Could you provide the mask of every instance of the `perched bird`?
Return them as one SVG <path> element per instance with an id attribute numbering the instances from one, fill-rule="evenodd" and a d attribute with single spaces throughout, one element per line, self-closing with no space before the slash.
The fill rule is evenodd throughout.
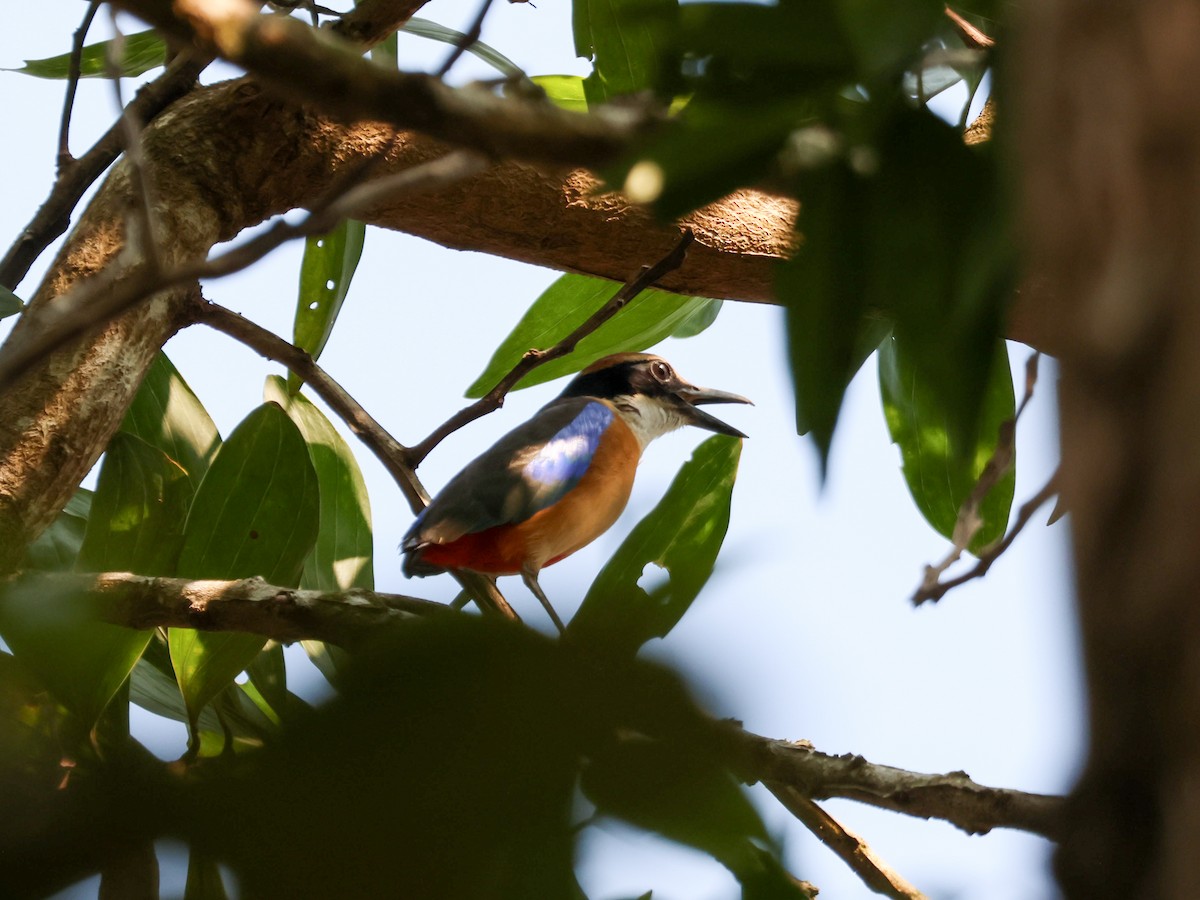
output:
<path id="1" fill-rule="evenodd" d="M 614 523 L 628 502 L 641 453 L 654 438 L 688 424 L 740 438 L 746 435 L 697 407 L 701 404 L 752 402 L 736 394 L 697 387 L 681 379 L 666 361 L 651 354 L 623 353 L 602 358 L 579 373 L 556 399 L 494 444 L 447 483 L 415 521 L 401 542 L 406 576 L 426 576 L 457 568 L 490 575 L 520 574 L 561 632 L 564 627 L 537 581 L 539 571 L 587 545 Z"/>

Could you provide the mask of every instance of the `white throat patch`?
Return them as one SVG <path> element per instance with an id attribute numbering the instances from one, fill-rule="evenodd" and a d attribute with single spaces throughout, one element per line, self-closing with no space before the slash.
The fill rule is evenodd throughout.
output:
<path id="1" fill-rule="evenodd" d="M 642 450 L 654 439 L 682 427 L 687 424 L 686 420 L 676 411 L 643 395 L 639 395 L 615 397 L 612 402 L 618 413 L 634 434 Z"/>

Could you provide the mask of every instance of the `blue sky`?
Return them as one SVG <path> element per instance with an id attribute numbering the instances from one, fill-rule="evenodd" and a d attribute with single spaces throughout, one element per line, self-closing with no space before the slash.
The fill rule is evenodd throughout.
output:
<path id="1" fill-rule="evenodd" d="M 882 417 L 873 360 L 851 387 L 834 446 L 829 481 L 821 488 L 813 449 L 794 433 L 780 310 L 764 305 L 726 303 L 714 327 L 693 339 L 668 341 L 656 349 L 692 381 L 750 396 L 756 406 L 725 408 L 724 418 L 748 433 L 724 551 L 713 580 L 676 631 L 646 652 L 684 671 L 714 714 L 740 718 L 751 731 L 780 738 L 812 740 L 824 752 L 858 752 L 873 761 L 932 773 L 962 769 L 984 784 L 1048 792 L 1066 791 L 1081 757 L 1083 718 L 1079 663 L 1066 557 L 1067 522 L 1048 529 L 1035 522 L 984 580 L 953 591 L 940 605 L 914 610 L 907 600 L 925 565 L 944 555 L 946 543 L 924 523 L 908 496 Z M 462 394 L 519 316 L 556 273 L 372 229 L 342 317 L 320 363 L 402 442 L 414 443 L 464 403 Z M 972 839 L 948 827 L 836 800 L 827 807 L 905 877 L 932 896 L 977 900 L 1053 897 L 1045 841 L 1008 831 Z M 736 897 L 736 885 L 715 862 L 625 828 L 605 826 L 583 843 L 582 884 L 594 900 L 635 896 L 653 887 L 656 899 Z M 12 128 L 1 150 L 6 177 L 0 212 L 0 241 L 7 245 L 36 209 L 51 185 L 62 85 L 0 72 L 0 88 Z M 173 339 L 166 349 L 225 434 L 261 400 L 264 377 L 280 370 L 221 335 L 194 328 Z M 565 618 L 573 612 L 590 581 L 635 522 L 655 504 L 677 469 L 706 434 L 691 429 L 662 438 L 647 450 L 629 508 L 615 527 L 592 546 L 544 572 L 540 582 Z M 482 37 L 533 74 L 586 73 L 587 64 L 572 57 L 568 7 L 560 0 L 543 0 L 537 5 L 496 3 Z M 205 295 L 284 335 L 290 333 L 301 247 L 293 244 L 257 268 L 207 285 Z M 406 581 L 395 549 L 412 518 L 401 496 L 368 452 L 360 452 L 375 518 L 377 587 L 447 601 L 456 591 L 449 577 Z M 451 436 L 420 468 L 425 485 L 435 491 L 464 463 L 558 392 L 561 382 L 513 394 L 503 410 Z M 754 792 L 770 828 L 785 836 L 789 868 L 838 900 L 875 896 L 759 789 Z M 0 33 L 0 67 L 66 51 L 84 4 L 56 0 L 29 6 Z M 1044 366 L 1036 398 L 1019 428 L 1017 503 L 1038 490 L 1057 464 L 1052 366 Z M 72 145 L 78 153 L 115 117 L 112 93 L 106 84 L 82 84 Z M 500 581 L 510 600 L 535 628 L 550 629 L 538 605 L 516 578 Z M 444 46 L 405 38 L 401 64 L 414 69 L 438 64 Z M 474 15 L 474 3 L 438 0 L 422 13 L 458 28 Z M 139 717 L 144 738 L 168 753 L 180 737 Z M 492 71 L 466 56 L 454 70 L 456 79 L 491 78 Z M 293 689 L 313 695 L 320 677 L 293 665 Z M 50 259 L 47 254 L 17 292 L 29 296 Z M 1014 346 L 1018 377 L 1028 350 Z"/>

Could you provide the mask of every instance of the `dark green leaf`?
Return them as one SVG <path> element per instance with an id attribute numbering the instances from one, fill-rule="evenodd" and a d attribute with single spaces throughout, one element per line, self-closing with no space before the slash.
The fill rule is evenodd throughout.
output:
<path id="1" fill-rule="evenodd" d="M 546 382 L 582 369 L 599 358 L 614 352 L 644 350 L 678 331 L 712 320 L 718 301 L 696 297 L 687 297 L 651 288 L 639 294 L 615 316 L 580 342 L 571 354 L 537 368 L 518 383 L 518 389 Z M 532 348 L 545 349 L 552 346 L 585 321 L 620 289 L 615 283 L 595 277 L 570 274 L 562 276 L 541 294 L 496 351 L 484 371 L 467 390 L 467 397 L 482 397 Z"/>
<path id="2" fill-rule="evenodd" d="M 370 506 L 366 485 L 351 449 L 321 411 L 301 394 L 289 395 L 283 379 L 271 375 L 266 382 L 265 399 L 279 404 L 287 413 L 305 439 L 320 487 L 320 528 L 315 546 L 305 561 L 300 587 L 330 591 L 356 587 L 373 589 L 373 541 Z"/>
<path id="3" fill-rule="evenodd" d="M 760 847 L 769 840 L 759 816 L 727 771 L 712 758 L 683 745 L 637 738 L 616 742 L 592 756 L 581 777 L 581 788 L 601 813 L 614 816 L 710 854 L 728 868 L 743 884 L 746 897 L 805 898 L 805 894 L 791 882 L 776 860 Z"/>
<path id="4" fill-rule="evenodd" d="M 5 286 L 0 285 L 0 319 L 16 314 L 22 311 L 24 307 L 23 301 L 14 293 Z"/>
<path id="5" fill-rule="evenodd" d="M 119 63 L 119 71 L 122 76 L 130 77 L 139 75 L 151 69 L 164 65 L 166 54 L 165 43 L 153 30 L 123 36 L 123 53 Z M 108 40 L 84 47 L 81 58 L 81 77 L 109 77 L 108 53 L 114 41 Z M 64 79 L 68 77 L 70 53 L 53 57 L 35 60 L 26 60 L 23 67 L 12 71 L 48 79 Z"/>
<path id="6" fill-rule="evenodd" d="M 297 586 L 304 560 L 315 543 L 319 521 L 318 481 L 301 433 L 277 404 L 267 402 L 250 414 L 225 441 L 197 493 L 187 520 L 178 571 L 184 577 L 227 579 L 261 576 L 270 583 Z M 172 663 L 193 722 L 203 707 L 252 661 L 265 642 L 261 636 L 238 634 L 204 634 L 185 629 L 171 629 L 169 637 Z"/>
<path id="7" fill-rule="evenodd" d="M 836 4 L 843 28 L 857 56 L 860 79 L 871 81 L 894 76 L 906 63 L 916 58 L 925 42 L 932 36 L 944 17 L 945 4 L 939 0 L 911 0 L 898 4 L 890 0 L 839 0 Z"/>
<path id="8" fill-rule="evenodd" d="M 348 291 L 363 250 L 366 225 L 361 221 L 348 219 L 326 234 L 307 237 L 301 266 L 298 299 L 294 325 L 293 344 L 308 352 L 314 360 L 319 357 L 331 333 Z M 301 380 L 292 372 L 289 376 L 289 384 L 293 393 L 300 388 Z"/>
<path id="9" fill-rule="evenodd" d="M 789 354 L 796 399 L 797 427 L 810 431 L 819 451 L 824 471 L 845 391 L 855 371 L 858 348 L 867 342 L 857 336 L 866 311 L 869 271 L 866 265 L 866 188 L 854 173 L 840 163 L 805 181 L 800 226 L 804 235 L 800 252 L 776 270 L 776 294 L 786 306 Z"/>
<path id="10" fill-rule="evenodd" d="M 868 314 L 861 321 L 851 360 L 850 368 L 847 374 L 847 385 L 852 380 L 872 353 L 878 349 L 882 341 L 890 335 L 892 327 L 891 322 L 882 317 Z M 804 435 L 809 432 L 810 426 L 801 408 L 797 404 L 796 415 L 796 429 L 798 434 Z"/>
<path id="11" fill-rule="evenodd" d="M 465 34 L 420 17 L 412 17 L 402 27 L 403 32 L 457 46 L 467 38 Z M 525 73 L 517 64 L 494 48 L 480 41 L 475 41 L 466 50 L 490 65 L 508 78 L 526 78 Z"/>
<path id="12" fill-rule="evenodd" d="M 940 395 L 921 380 L 920 367 L 914 363 L 900 340 L 891 337 L 880 347 L 879 376 L 885 414 L 892 440 L 900 446 L 905 480 L 918 508 L 929 523 L 944 536 L 952 539 L 959 512 L 996 448 L 1000 425 L 1015 415 L 1015 397 L 1005 342 L 997 341 L 990 365 L 991 374 L 984 397 L 982 421 L 977 442 L 964 451 L 954 446 L 958 438 L 949 425 L 950 415 L 940 402 Z M 986 495 L 979 510 L 983 524 L 969 548 L 976 552 L 1005 533 L 1015 488 L 1015 471 L 1011 468 Z"/>
<path id="13" fill-rule="evenodd" d="M 189 854 L 187 876 L 184 896 L 184 900 L 227 900 L 228 897 L 217 861 L 195 847 L 190 847 Z"/>
<path id="14" fill-rule="evenodd" d="M 731 496 L 741 449 L 741 440 L 716 435 L 702 443 L 676 477 L 661 501 L 633 530 L 596 578 L 567 631 L 584 646 L 603 647 L 619 655 L 632 656 L 647 639 L 665 636 L 683 616 L 711 574 L 728 525 Z M 637 584 L 650 564 L 666 571 L 670 580 L 648 592 Z"/>
<path id="15" fill-rule="evenodd" d="M 895 118 L 879 136 L 880 170 L 871 180 L 872 210 L 867 233 L 872 303 L 887 310 L 894 321 L 895 333 L 928 389 L 937 394 L 959 451 L 966 452 L 976 443 L 986 389 L 992 374 L 995 342 L 1000 335 L 1004 311 L 1016 283 L 1016 256 L 1011 241 L 1003 187 L 992 152 L 965 147 L 958 129 L 941 121 L 925 110 L 913 110 Z"/>
<path id="16" fill-rule="evenodd" d="M 206 410 L 165 354 L 160 353 L 149 369 L 122 424 L 122 430 L 161 450 L 186 471 L 194 487 L 198 486 L 221 443 L 219 432 Z"/>
<path id="17" fill-rule="evenodd" d="M 165 672 L 147 658 L 152 653 L 148 651 L 135 667 L 130 680 L 130 699 L 139 706 L 157 715 L 186 724 L 189 720 L 188 712 L 168 659 L 164 659 Z M 272 724 L 243 696 L 244 705 L 230 703 L 222 704 L 222 713 L 225 723 L 236 737 L 260 741 Z M 202 711 L 197 724 L 198 730 L 216 735 L 223 735 L 223 726 L 214 709 L 214 703 Z M 240 694 L 240 687 L 234 685 L 225 692 Z"/>
<path id="18" fill-rule="evenodd" d="M 127 571 L 147 575 L 172 576 L 183 538 L 183 526 L 194 491 L 186 472 L 160 450 L 127 433 L 118 432 L 109 443 L 100 472 L 85 535 L 79 555 L 78 568 L 87 571 Z"/>
<path id="19" fill-rule="evenodd" d="M 670 33 L 678 21 L 678 3 L 674 0 L 573 0 L 573 24 L 576 54 L 593 61 L 593 73 L 583 82 L 589 105 L 600 104 L 613 98 L 653 88 L 668 65 L 674 48 Z"/>
<path id="20" fill-rule="evenodd" d="M 38 677 L 63 705 L 75 714 L 84 730 L 90 730 L 128 675 L 149 642 L 151 631 L 139 632 L 98 621 L 87 598 L 71 592 L 32 585 L 19 580 L 4 585 L 0 599 L 0 633 L 19 661 Z"/>
<path id="21" fill-rule="evenodd" d="M 67 571 L 74 568 L 85 533 L 93 494 L 90 490 L 79 488 L 63 510 L 50 525 L 27 549 L 21 568 L 51 571 Z"/>
<path id="22" fill-rule="evenodd" d="M 587 112 L 588 106 L 582 77 L 573 75 L 543 75 L 534 76 L 531 80 L 545 91 L 547 98 L 560 107 L 577 112 Z"/>
<path id="23" fill-rule="evenodd" d="M 247 670 L 251 684 L 258 692 L 278 717 L 286 714 L 288 703 L 288 696 L 285 659 L 282 645 L 271 641 L 258 655 Z"/>

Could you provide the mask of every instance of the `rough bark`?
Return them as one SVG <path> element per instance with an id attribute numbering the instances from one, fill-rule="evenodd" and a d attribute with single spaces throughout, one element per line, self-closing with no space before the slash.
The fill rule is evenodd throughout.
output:
<path id="1" fill-rule="evenodd" d="M 1022 73 L 1021 141 L 1029 226 L 1037 270 L 1056 302 L 1041 309 L 1041 325 L 1061 349 L 1062 494 L 1071 512 L 1079 607 L 1090 696 L 1091 749 L 1085 772 L 1075 792 L 1057 867 L 1068 897 L 1187 898 L 1200 896 L 1200 588 L 1200 219 L 1200 97 L 1194 89 L 1200 7 L 1184 0 L 1123 0 L 1099 5 L 1072 0 L 1032 5 L 1016 70 Z"/>

